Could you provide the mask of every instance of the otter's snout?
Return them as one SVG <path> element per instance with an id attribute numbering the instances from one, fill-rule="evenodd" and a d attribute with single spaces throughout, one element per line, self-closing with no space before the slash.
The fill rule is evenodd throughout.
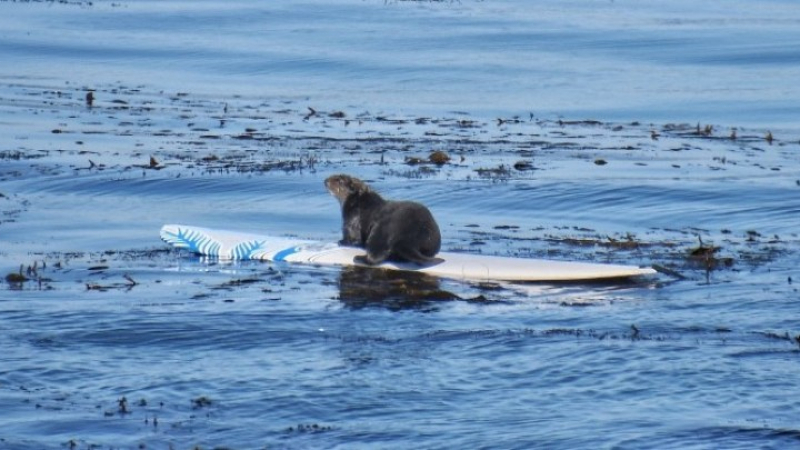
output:
<path id="1" fill-rule="evenodd" d="M 324 180 L 324 184 L 326 188 L 332 195 L 336 195 L 338 190 L 341 189 L 341 184 L 339 178 L 336 176 L 330 176 Z"/>

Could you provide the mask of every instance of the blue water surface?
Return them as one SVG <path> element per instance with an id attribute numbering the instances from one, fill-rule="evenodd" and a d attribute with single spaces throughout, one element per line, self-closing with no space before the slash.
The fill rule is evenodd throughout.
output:
<path id="1" fill-rule="evenodd" d="M 293 2 L 138 1 L 0 2 L 0 363 L 0 449 L 193 448 L 620 448 L 792 448 L 800 446 L 800 330 L 799 323 L 800 209 L 800 11 L 793 2 L 513 1 L 409 1 L 349 0 Z M 429 205 L 441 226 L 445 251 L 657 266 L 667 269 L 655 277 L 604 283 L 518 284 L 433 280 L 341 268 L 210 260 L 169 248 L 157 238 L 163 223 L 182 223 L 327 241 L 340 239 L 340 206 L 322 187 L 326 176 L 342 172 L 358 175 L 388 198 L 412 199 Z M 447 151 L 452 161 L 441 167 L 413 162 L 435 150 Z"/>
<path id="2" fill-rule="evenodd" d="M 611 1 L 525 2 L 512 0 L 447 2 L 338 0 L 323 2 L 175 2 L 171 1 L 97 2 L 70 7 L 45 2 L 31 3 L 3 2 L 1 77 L 77 83 L 83 85 L 122 81 L 128 84 L 156 82 L 162 89 L 311 99 L 331 105 L 426 114 L 455 110 L 488 115 L 533 114 L 613 120 L 683 121 L 745 126 L 795 126 L 800 113 L 794 80 L 800 77 L 800 20 L 794 2 L 781 0 L 724 3 Z"/>

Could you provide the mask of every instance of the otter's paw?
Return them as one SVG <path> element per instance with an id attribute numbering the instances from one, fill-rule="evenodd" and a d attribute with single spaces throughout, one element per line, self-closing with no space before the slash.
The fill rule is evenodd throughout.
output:
<path id="1" fill-rule="evenodd" d="M 359 264 L 368 265 L 372 265 L 366 255 L 359 255 L 354 257 L 353 262 Z"/>

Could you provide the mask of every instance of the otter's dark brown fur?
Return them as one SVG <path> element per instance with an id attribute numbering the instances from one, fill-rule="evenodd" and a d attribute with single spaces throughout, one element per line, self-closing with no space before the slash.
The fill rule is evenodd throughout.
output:
<path id="1" fill-rule="evenodd" d="M 376 265 L 388 260 L 427 264 L 437 261 L 435 255 L 439 252 L 441 244 L 440 230 L 430 211 L 425 206 L 415 202 L 385 200 L 365 183 L 357 178 L 342 174 L 328 177 L 325 181 L 325 186 L 340 203 L 342 209 L 343 225 L 343 238 L 341 244 L 366 248 L 367 255 L 356 257 L 356 261 L 372 265 Z"/>

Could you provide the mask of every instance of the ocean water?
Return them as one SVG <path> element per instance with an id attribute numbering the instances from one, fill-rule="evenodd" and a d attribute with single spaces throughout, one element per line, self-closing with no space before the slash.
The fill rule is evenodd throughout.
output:
<path id="1" fill-rule="evenodd" d="M 224 2 L 212 1 L 0 2 L 0 449 L 427 448 L 792 448 L 800 446 L 800 293 L 800 101 L 800 11 L 793 2 L 473 1 L 390 1 Z M 429 279 L 379 271 L 210 260 L 166 247 L 157 237 L 162 223 L 184 223 L 334 241 L 339 238 L 340 209 L 321 183 L 329 174 L 357 174 L 389 198 L 415 199 L 429 206 L 439 222 L 447 251 L 657 266 L 659 276 L 602 283 L 518 284 Z M 443 166 L 424 163 L 432 150 L 445 150 L 452 159 Z"/>
<path id="2" fill-rule="evenodd" d="M 793 81 L 800 78 L 800 33 L 796 5 L 790 0 L 716 2 L 592 1 L 549 2 L 493 1 L 336 1 L 274 2 L 265 6 L 246 1 L 217 2 L 141 1 L 125 2 L 77 2 L 71 7 L 52 2 L 3 2 L 3 77 L 60 86 L 66 82 L 84 86 L 120 81 L 128 85 L 146 84 L 158 89 L 214 94 L 306 99 L 338 109 L 354 106 L 373 110 L 419 114 L 452 110 L 493 115 L 534 114 L 622 121 L 641 120 L 715 123 L 733 126 L 796 126 L 799 95 Z"/>

